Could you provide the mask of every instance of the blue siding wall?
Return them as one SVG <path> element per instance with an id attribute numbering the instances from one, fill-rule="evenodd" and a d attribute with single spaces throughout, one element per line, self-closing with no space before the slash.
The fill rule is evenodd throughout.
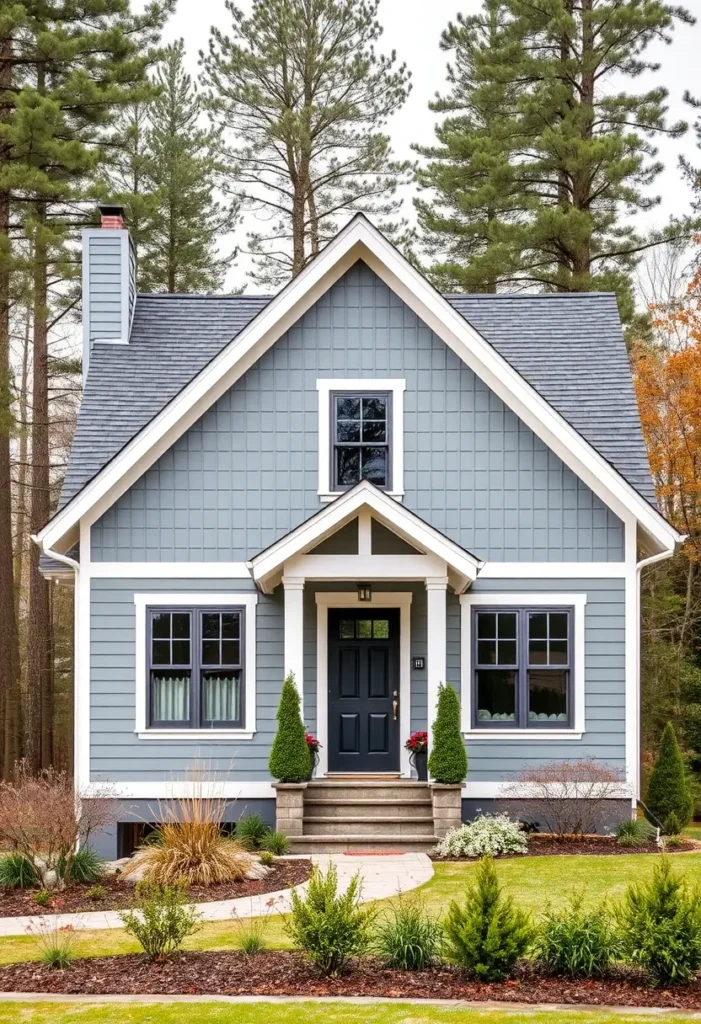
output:
<path id="1" fill-rule="evenodd" d="M 315 381 L 320 377 L 405 377 L 405 505 L 472 552 L 485 559 L 504 561 L 617 561 L 623 558 L 623 525 L 447 347 L 427 326 L 362 263 L 358 263 L 317 302 L 92 528 L 92 558 L 105 561 L 236 561 L 250 558 L 318 510 L 318 395 Z"/>
<path id="2" fill-rule="evenodd" d="M 125 242 L 125 237 L 122 232 L 105 230 L 91 233 L 87 238 L 84 257 L 87 261 L 87 277 L 89 300 L 88 308 L 89 340 L 91 347 L 93 342 L 103 340 L 114 340 L 122 338 L 122 247 Z"/>

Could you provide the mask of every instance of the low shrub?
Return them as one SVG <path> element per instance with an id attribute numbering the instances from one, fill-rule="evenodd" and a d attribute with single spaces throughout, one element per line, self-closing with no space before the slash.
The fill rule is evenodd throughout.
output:
<path id="1" fill-rule="evenodd" d="M 385 965 L 390 968 L 405 970 L 419 970 L 430 966 L 438 960 L 442 938 L 442 930 L 439 923 L 427 914 L 421 904 L 414 900 L 400 900 L 390 908 L 384 919 L 379 922 L 373 942 L 373 948 Z"/>
<path id="2" fill-rule="evenodd" d="M 86 894 L 89 899 L 95 902 L 99 902 L 107 897 L 108 893 L 107 889 L 102 885 L 95 885 L 88 890 Z"/>
<path id="3" fill-rule="evenodd" d="M 472 823 L 462 825 L 450 831 L 437 845 L 435 850 L 438 855 L 444 857 L 479 857 L 487 855 L 494 856 L 501 854 L 525 854 L 528 849 L 528 837 L 517 822 L 512 821 L 506 813 L 498 815 L 484 815 L 475 819 Z"/>
<path id="4" fill-rule="evenodd" d="M 235 834 L 236 839 L 245 849 L 252 850 L 260 849 L 264 844 L 266 837 L 271 833 L 271 829 L 259 814 L 253 813 L 245 813 L 239 820 L 236 825 Z"/>
<path id="5" fill-rule="evenodd" d="M 673 871 L 670 861 L 665 856 L 655 866 L 651 880 L 643 884 L 634 883 L 629 885 L 621 904 L 615 909 L 625 957 L 644 969 L 651 984 L 664 986 L 689 982 L 701 965 L 701 893 Z"/>
<path id="6" fill-rule="evenodd" d="M 295 888 L 291 890 L 292 909 L 285 927 L 295 946 L 302 951 L 324 976 L 336 976 L 342 971 L 350 957 L 365 952 L 370 943 L 374 912 L 360 907 L 360 875 L 353 876 L 345 893 L 338 895 L 338 880 L 335 866 L 331 864 L 325 876 L 315 866 L 303 897 Z"/>
<path id="7" fill-rule="evenodd" d="M 74 882 L 85 884 L 95 884 L 102 878 L 102 861 L 98 854 L 90 847 L 86 846 L 75 852 L 68 869 L 68 879 Z M 65 860 L 59 864 L 59 874 L 63 877 L 66 870 Z"/>
<path id="8" fill-rule="evenodd" d="M 271 852 L 267 850 L 262 850 L 259 855 L 259 859 L 261 863 L 265 866 L 270 867 L 274 865 L 275 861 L 275 855 Z"/>
<path id="9" fill-rule="evenodd" d="M 651 841 L 655 838 L 656 832 L 655 828 L 645 819 L 624 819 L 616 825 L 614 831 L 618 844 L 623 847 L 632 847 L 642 845 Z"/>
<path id="10" fill-rule="evenodd" d="M 290 848 L 290 842 L 287 836 L 282 832 L 277 830 L 275 831 L 270 830 L 264 836 L 262 842 L 263 850 L 278 856 L 282 856 L 288 853 Z"/>
<path id="11" fill-rule="evenodd" d="M 528 764 L 503 790 L 503 798 L 520 801 L 524 790 L 528 792 L 529 809 L 544 830 L 558 836 L 596 833 L 598 823 L 610 799 L 620 794 L 623 781 L 621 770 L 592 758 L 587 758 L 579 761 L 554 761 L 541 764 Z"/>
<path id="12" fill-rule="evenodd" d="M 500 981 L 507 977 L 518 959 L 523 956 L 531 944 L 534 933 L 529 917 L 521 910 L 515 907 L 511 898 L 503 896 L 492 858 L 486 856 L 477 867 L 474 878 L 467 884 L 463 906 L 452 900 L 443 925 L 444 937 L 444 952 L 448 960 L 466 969 L 474 976 L 486 981 Z"/>
<path id="13" fill-rule="evenodd" d="M 30 888 L 38 884 L 38 875 L 31 861 L 21 853 L 11 853 L 0 857 L 0 888 L 10 889 L 19 888 Z"/>
<path id="14" fill-rule="evenodd" d="M 198 928 L 201 916 L 187 901 L 187 890 L 184 884 L 162 886 L 146 879 L 136 885 L 136 910 L 120 912 L 120 917 L 127 932 L 133 935 L 152 960 L 167 957 L 181 946 L 184 939 Z"/>
<path id="15" fill-rule="evenodd" d="M 620 953 L 620 944 L 610 916 L 603 907 L 592 910 L 584 910 L 582 896 L 578 895 L 571 898 L 568 907 L 555 911 L 547 910 L 536 938 L 535 958 L 537 963 L 551 973 L 558 976 L 594 978 L 604 976 Z"/>
<path id="16" fill-rule="evenodd" d="M 43 908 L 48 908 L 51 903 L 51 894 L 49 890 L 44 887 L 33 894 L 32 899 L 37 905 Z"/>
<path id="17" fill-rule="evenodd" d="M 29 931 L 39 951 L 40 960 L 48 967 L 52 969 L 67 969 L 76 957 L 76 949 L 78 937 L 74 929 L 70 926 L 59 927 L 56 920 Z"/>

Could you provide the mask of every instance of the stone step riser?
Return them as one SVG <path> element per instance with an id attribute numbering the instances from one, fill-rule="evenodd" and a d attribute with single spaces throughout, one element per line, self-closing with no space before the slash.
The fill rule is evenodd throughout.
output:
<path id="1" fill-rule="evenodd" d="M 430 802 L 420 803 L 398 804 L 392 801 L 377 803 L 366 801 L 349 800 L 332 803 L 328 801 L 310 801 L 306 800 L 304 806 L 304 818 L 321 816 L 330 817 L 358 817 L 366 819 L 377 819 L 389 816 L 395 816 L 410 819 L 426 817 L 432 818 L 432 807 Z"/>
<path id="2" fill-rule="evenodd" d="M 414 841 L 402 836 L 395 836 L 380 838 L 367 836 L 339 837 L 325 835 L 319 836 L 298 837 L 292 840 L 291 852 L 299 854 L 312 854 L 354 852 L 360 853 L 369 851 L 376 852 L 420 852 L 431 853 L 437 840 L 433 837 L 420 837 Z"/>
<path id="3" fill-rule="evenodd" d="M 433 836 L 434 828 L 432 818 L 427 820 L 415 820 L 409 819 L 402 821 L 381 819 L 375 820 L 350 820 L 344 819 L 330 820 L 316 820 L 304 817 L 302 840 L 308 836 L 323 835 L 347 836 L 351 834 L 371 837 L 381 834 L 392 834 L 404 837 Z"/>
<path id="4" fill-rule="evenodd" d="M 380 799 L 389 800 L 397 804 L 430 803 L 431 799 L 430 791 L 426 788 L 419 788 L 415 790 L 404 788 L 394 788 L 388 785 L 365 789 L 338 784 L 331 787 L 317 787 L 311 783 L 305 793 L 305 804 L 311 800 L 335 803 L 346 801 L 368 801 Z"/>

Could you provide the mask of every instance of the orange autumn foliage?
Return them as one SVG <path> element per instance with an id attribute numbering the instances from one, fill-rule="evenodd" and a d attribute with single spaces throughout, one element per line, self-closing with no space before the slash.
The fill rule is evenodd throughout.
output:
<path id="1" fill-rule="evenodd" d="M 701 270 L 689 285 L 686 296 L 681 302 L 662 308 L 653 307 L 654 325 L 661 343 L 656 346 L 638 346 L 633 353 L 635 382 L 644 435 L 661 510 L 681 531 L 689 535 L 689 555 L 695 560 L 701 560 Z"/>

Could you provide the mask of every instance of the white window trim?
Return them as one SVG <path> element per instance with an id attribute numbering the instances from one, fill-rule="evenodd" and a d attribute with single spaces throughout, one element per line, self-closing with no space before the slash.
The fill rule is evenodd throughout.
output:
<path id="1" fill-rule="evenodd" d="M 411 612 L 412 592 L 372 592 L 371 602 L 360 602 L 357 593 L 349 592 L 317 592 L 315 596 L 317 608 L 317 737 L 321 744 L 317 774 L 318 779 L 324 777 L 328 771 L 328 613 L 330 608 L 400 608 L 400 677 L 399 681 L 400 703 L 400 773 L 402 777 L 411 778 L 410 754 L 405 748 L 404 743 L 410 732 L 411 696 Z"/>
<path id="2" fill-rule="evenodd" d="M 581 739 L 585 731 L 585 614 L 587 598 L 586 593 L 485 593 L 460 595 L 461 613 L 461 678 L 462 682 L 461 711 L 461 728 L 463 735 L 471 740 L 554 741 L 566 739 Z M 574 607 L 573 637 L 574 641 L 574 658 L 572 688 L 574 703 L 573 727 L 565 729 L 476 729 L 472 727 L 472 607 L 481 606 L 539 607 L 558 606 Z"/>
<path id="3" fill-rule="evenodd" d="M 136 664 L 135 668 L 136 702 L 135 732 L 140 740 L 205 740 L 212 742 L 236 739 L 249 740 L 253 738 L 256 728 L 256 611 L 258 594 L 248 593 L 134 593 L 136 619 Z M 232 605 L 245 607 L 245 726 L 239 729 L 192 729 L 188 728 L 148 729 L 148 683 L 146 667 L 147 659 L 147 608 L 157 606 L 176 606 L 191 607 Z"/>
<path id="4" fill-rule="evenodd" d="M 319 461 L 318 492 L 321 502 L 331 502 L 345 491 L 331 491 L 330 469 L 331 459 L 331 439 L 330 394 L 337 391 L 358 392 L 384 391 L 392 394 L 392 411 L 390 433 L 392 480 L 392 489 L 383 492 L 400 501 L 404 494 L 404 439 L 403 432 L 405 379 L 358 379 L 342 378 L 338 379 L 317 379 L 316 384 L 318 395 L 318 451 Z"/>

